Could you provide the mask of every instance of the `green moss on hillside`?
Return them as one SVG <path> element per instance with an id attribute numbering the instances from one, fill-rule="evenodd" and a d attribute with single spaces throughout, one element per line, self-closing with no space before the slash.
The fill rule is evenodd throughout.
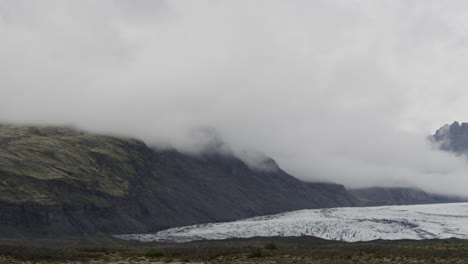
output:
<path id="1" fill-rule="evenodd" d="M 28 126 L 0 125 L 0 201 L 10 202 L 34 202 L 42 204 L 53 204 L 78 198 L 85 202 L 91 203 L 101 206 L 106 206 L 106 200 L 101 196 L 123 197 L 128 195 L 129 183 L 137 177 L 139 168 L 144 168 L 145 158 L 140 150 L 146 146 L 138 140 L 117 138 L 87 133 L 68 128 Z M 53 186 L 63 186 L 63 188 L 49 188 Z"/>

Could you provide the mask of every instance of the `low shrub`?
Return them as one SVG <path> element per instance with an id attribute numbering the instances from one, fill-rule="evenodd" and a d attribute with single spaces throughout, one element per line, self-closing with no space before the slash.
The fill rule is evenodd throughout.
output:
<path id="1" fill-rule="evenodd" d="M 251 249 L 249 253 L 247 255 L 248 258 L 257 258 L 262 257 L 262 250 L 259 248 L 254 248 L 252 249 Z"/>
<path id="2" fill-rule="evenodd" d="M 264 245 L 264 249 L 273 250 L 277 249 L 278 248 L 276 244 L 273 242 L 269 242 Z"/>
<path id="3" fill-rule="evenodd" d="M 161 260 L 165 263 L 169 263 L 174 261 L 173 258 L 167 257 L 166 257 Z"/>
<path id="4" fill-rule="evenodd" d="M 159 249 L 156 249 L 152 248 L 150 249 L 146 249 L 142 250 L 141 254 L 146 257 L 160 257 L 164 256 L 164 252 Z"/>

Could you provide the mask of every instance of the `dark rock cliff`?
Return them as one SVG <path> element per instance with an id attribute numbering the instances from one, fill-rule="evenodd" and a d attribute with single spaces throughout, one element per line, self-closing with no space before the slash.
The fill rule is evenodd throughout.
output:
<path id="1" fill-rule="evenodd" d="M 218 221 L 227 221 L 247 217 L 300 209 L 343 206 L 353 206 L 356 200 L 341 185 L 305 183 L 289 175 L 280 169 L 272 171 L 260 171 L 251 169 L 243 162 L 234 156 L 213 154 L 191 156 L 175 151 L 156 151 L 149 148 L 141 141 L 92 134 L 65 128 L 43 127 L 26 127 L 2 125 L 0 129 L 0 233 L 4 236 L 52 236 L 149 232 L 176 226 Z"/>

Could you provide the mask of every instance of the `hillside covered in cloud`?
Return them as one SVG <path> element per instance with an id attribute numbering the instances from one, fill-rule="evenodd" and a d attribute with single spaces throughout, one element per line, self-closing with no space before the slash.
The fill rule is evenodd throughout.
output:
<path id="1" fill-rule="evenodd" d="M 347 190 L 344 185 L 302 181 L 285 172 L 272 158 L 265 159 L 268 169 L 253 168 L 231 153 L 207 152 L 189 155 L 175 150 L 159 150 L 149 147 L 141 140 L 97 134 L 64 127 L 0 125 L 0 233 L 2 237 L 64 236 L 153 232 L 171 227 L 204 223 L 229 221 L 249 217 L 303 209 L 394 204 L 408 204 L 454 202 L 463 201 L 456 197 L 440 197 L 412 189 Z"/>
<path id="2" fill-rule="evenodd" d="M 431 1 L 310 1 L 246 1 L 191 1 L 187 0 L 155 1 L 108 0 L 98 1 L 42 1 L 2 0 L 0 7 L 0 123 L 68 125 L 100 133 L 141 138 L 146 144 L 162 149 L 175 148 L 184 153 L 199 153 L 215 142 L 224 142 L 216 149 L 230 152 L 254 165 L 262 155 L 273 156 L 288 172 L 305 180 L 343 183 L 348 187 L 391 186 L 417 186 L 431 192 L 465 195 L 468 182 L 468 164 L 466 159 L 435 149 L 426 138 L 448 120 L 466 120 L 468 94 L 466 90 L 467 77 L 468 34 L 465 28 L 468 3 Z"/>

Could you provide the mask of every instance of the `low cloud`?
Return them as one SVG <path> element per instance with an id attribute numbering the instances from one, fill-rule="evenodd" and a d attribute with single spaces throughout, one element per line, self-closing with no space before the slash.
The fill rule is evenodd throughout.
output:
<path id="1" fill-rule="evenodd" d="M 0 118 L 1 122 L 68 125 L 99 132 L 138 137 L 155 146 L 172 146 L 187 152 L 196 152 L 214 143 L 251 161 L 251 153 L 262 152 L 275 158 L 282 168 L 301 179 L 338 182 L 350 187 L 382 186 L 418 186 L 430 191 L 465 195 L 468 182 L 468 164 L 464 158 L 436 150 L 427 140 L 427 136 L 446 123 L 466 120 L 468 94 L 466 90 L 468 58 L 468 34 L 465 29 L 468 3 L 461 1 L 442 2 L 438 1 L 278 1 L 191 1 L 187 0 L 153 1 L 108 0 L 98 1 L 48 1 L 0 0 Z M 211 141 L 211 129 L 221 140 Z"/>

